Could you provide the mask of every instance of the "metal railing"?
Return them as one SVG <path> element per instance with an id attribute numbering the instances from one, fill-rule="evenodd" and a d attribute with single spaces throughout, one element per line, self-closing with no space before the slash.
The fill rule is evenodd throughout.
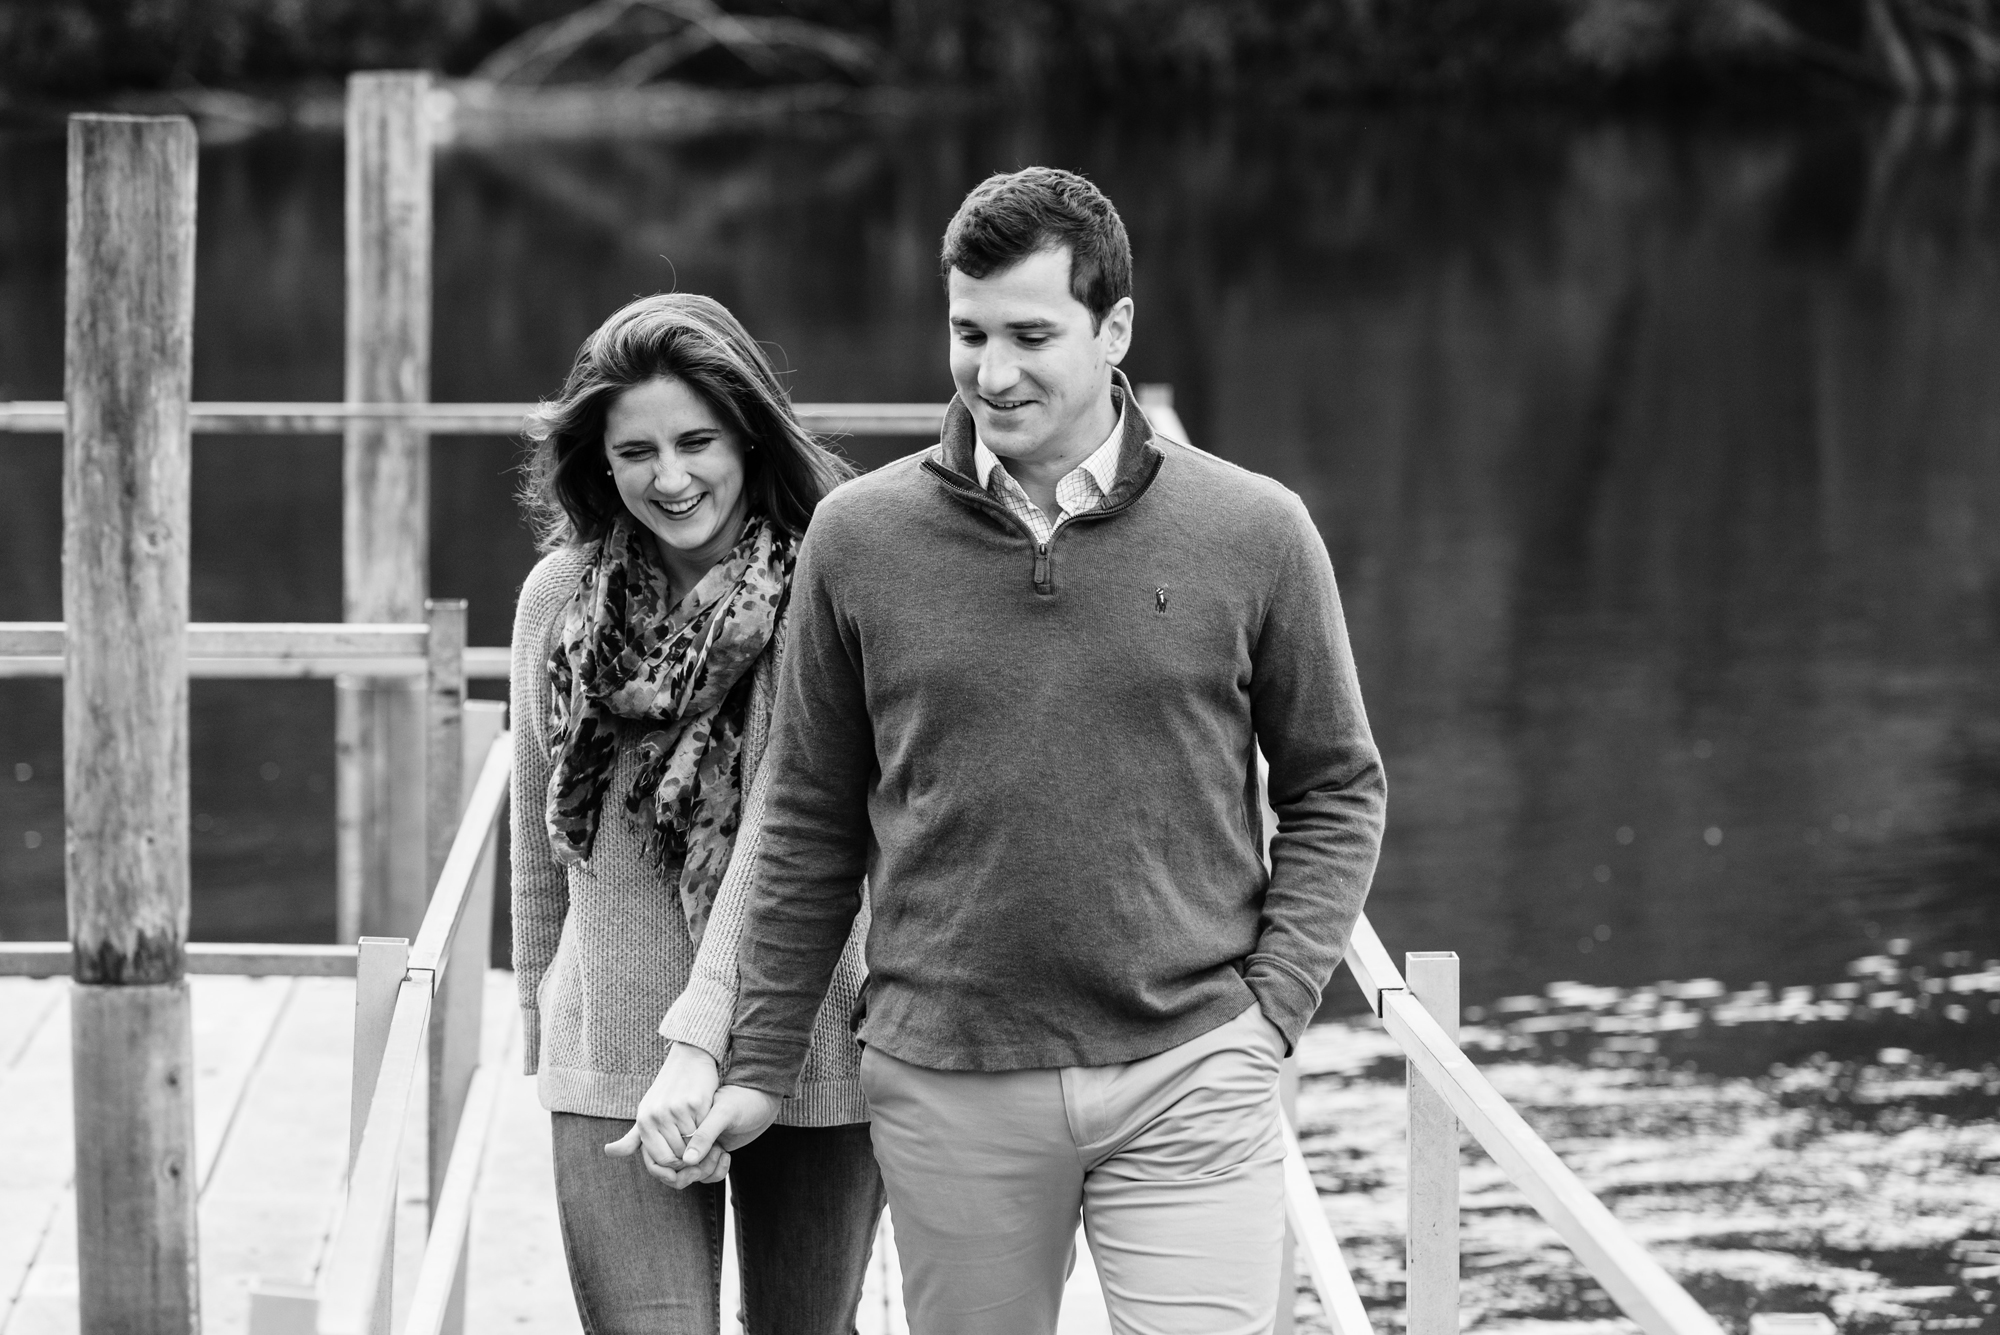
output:
<path id="1" fill-rule="evenodd" d="M 462 1330 L 465 1263 L 473 1193 L 500 1082 L 497 1068 L 480 1066 L 479 1049 L 499 828 L 506 807 L 511 766 L 511 735 L 502 731 L 491 743 L 416 939 L 363 938 L 356 970 L 356 1032 L 352 1087 L 351 1162 L 345 1207 L 311 1301 L 312 1329 L 320 1335 L 386 1335 L 391 1328 L 397 1202 L 404 1133 L 419 1078 L 429 1076 L 430 1227 L 403 1333 L 421 1335 Z"/>
<path id="2" fill-rule="evenodd" d="M 1721 1327 L 1636 1241 L 1478 1070 L 1394 964 L 1365 915 L 1352 933 L 1345 964 L 1375 1014 L 1409 1061 L 1413 1096 L 1419 1087 L 1438 1096 L 1561 1237 L 1617 1305 L 1649 1335 L 1721 1335 Z M 1419 1312 L 1450 1311 L 1456 1329 L 1458 1273 L 1456 1173 L 1459 1149 L 1455 1125 L 1445 1134 L 1422 1135 L 1413 1112 L 1410 1142 L 1412 1215 L 1425 1179 L 1451 1183 L 1434 1204 L 1450 1230 L 1442 1245 L 1421 1250 L 1413 1237 L 1406 1281 L 1412 1335 L 1425 1335 Z M 1309 1271 L 1337 1335 L 1365 1335 L 1369 1328 L 1333 1235 L 1319 1210 L 1297 1139 L 1288 1126 L 1287 1204 Z M 1410 956 L 1441 980 L 1448 975 L 1455 1008 L 1456 956 Z"/>
<path id="3" fill-rule="evenodd" d="M 1402 1048 L 1409 1063 L 1409 1172 L 1406 1285 L 1407 1335 L 1457 1335 L 1459 1304 L 1458 1190 L 1459 1123 L 1469 1130 L 1559 1234 L 1614 1300 L 1649 1335 L 1722 1335 L 1721 1328 L 1637 1243 L 1493 1087 L 1457 1046 L 1457 956 L 1446 953 L 1412 954 L 1405 959 L 1424 979 L 1415 987 L 1398 971 L 1365 914 L 1355 924 L 1344 962 L 1377 1017 Z M 1311 1179 L 1289 1106 L 1284 1113 L 1286 1206 L 1293 1240 L 1335 1335 L 1372 1335 L 1366 1311 Z M 1190 440 L 1166 386 L 1140 386 L 1140 403 L 1158 432 L 1184 443 Z M 1275 830 L 1275 815 L 1266 805 L 1264 829 Z M 1289 1310 L 1281 1316 L 1281 1328 L 1289 1329 Z"/>

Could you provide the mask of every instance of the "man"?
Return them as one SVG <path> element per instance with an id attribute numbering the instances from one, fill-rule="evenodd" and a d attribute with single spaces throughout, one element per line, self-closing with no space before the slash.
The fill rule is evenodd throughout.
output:
<path id="1" fill-rule="evenodd" d="M 1154 434 L 1118 370 L 1133 330 L 1129 244 L 1115 208 L 1086 179 L 1049 168 L 991 177 L 965 199 L 943 240 L 955 398 L 938 446 L 842 486 L 820 506 L 800 555 L 769 761 L 773 773 L 725 1081 L 686 1161 L 759 1132 L 797 1081 L 813 1021 L 868 879 L 872 908 L 862 1078 L 901 1253 L 911 1328 L 926 1335 L 1052 1332 L 1081 1212 L 1118 1330 L 1210 1332 L 1267 1331 L 1275 1318 L 1284 1223 L 1276 1086 L 1279 1063 L 1310 1021 L 1360 908 L 1379 852 L 1385 793 L 1326 551 L 1301 501 L 1276 483 Z M 1264 866 L 1255 760 L 1261 742 L 1279 826 Z"/>

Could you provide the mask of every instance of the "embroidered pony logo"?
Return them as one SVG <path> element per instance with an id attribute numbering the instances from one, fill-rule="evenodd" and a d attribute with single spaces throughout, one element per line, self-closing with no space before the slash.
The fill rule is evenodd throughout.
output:
<path id="1" fill-rule="evenodd" d="M 1154 592 L 1154 608 L 1156 616 L 1165 616 L 1167 612 L 1170 589 L 1168 586 L 1160 586 Z"/>

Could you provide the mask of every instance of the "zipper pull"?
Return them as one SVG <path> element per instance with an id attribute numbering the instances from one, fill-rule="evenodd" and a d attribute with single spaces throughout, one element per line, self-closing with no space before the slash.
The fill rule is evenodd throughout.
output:
<path id="1" fill-rule="evenodd" d="M 1038 588 L 1047 586 L 1049 575 L 1049 542 L 1037 542 L 1034 575 L 1034 583 Z"/>

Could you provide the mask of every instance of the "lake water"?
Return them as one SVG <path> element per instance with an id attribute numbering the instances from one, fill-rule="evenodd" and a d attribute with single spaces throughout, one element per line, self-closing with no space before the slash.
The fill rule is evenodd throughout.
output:
<path id="1" fill-rule="evenodd" d="M 1390 832 L 1369 911 L 1392 949 L 1457 949 L 1473 1004 L 1567 980 L 1629 987 L 1662 978 L 1822 985 L 1898 938 L 1909 956 L 2000 952 L 2000 121 L 1991 113 L 1829 114 L 1752 126 L 1581 119 L 1548 111 L 1424 111 L 1123 123 L 1032 116 L 829 120 L 751 136 L 450 148 L 438 162 L 434 398 L 519 400 L 554 391 L 580 338 L 627 297 L 675 285 L 716 295 L 782 351 L 802 400 L 941 400 L 949 394 L 935 241 L 963 190 L 990 171 L 1041 160 L 1089 171 L 1122 208 L 1138 255 L 1134 380 L 1170 382 L 1195 442 L 1299 490 L 1332 550 L 1391 787 Z M 334 399 L 342 387 L 342 144 L 334 137 L 284 134 L 203 149 L 194 392 L 209 399 Z M 329 685 L 195 683 L 193 698 L 196 938 L 326 940 L 332 932 L 332 699 Z M 204 621 L 339 618 L 339 443 L 331 439 L 202 438 L 195 448 L 193 616 Z M 17 131 L 0 149 L 0 398 L 61 396 L 63 175 L 61 136 Z M 55 682 L 0 682 L 0 936 L 62 936 L 60 694 Z M 504 643 L 514 590 L 535 556 L 511 500 L 516 446 L 495 438 L 434 443 L 433 592 L 471 598 L 474 643 Z M 60 617 L 59 445 L 51 437 L 0 437 L 0 620 Z M 913 443 L 855 439 L 851 453 L 876 464 Z"/>

